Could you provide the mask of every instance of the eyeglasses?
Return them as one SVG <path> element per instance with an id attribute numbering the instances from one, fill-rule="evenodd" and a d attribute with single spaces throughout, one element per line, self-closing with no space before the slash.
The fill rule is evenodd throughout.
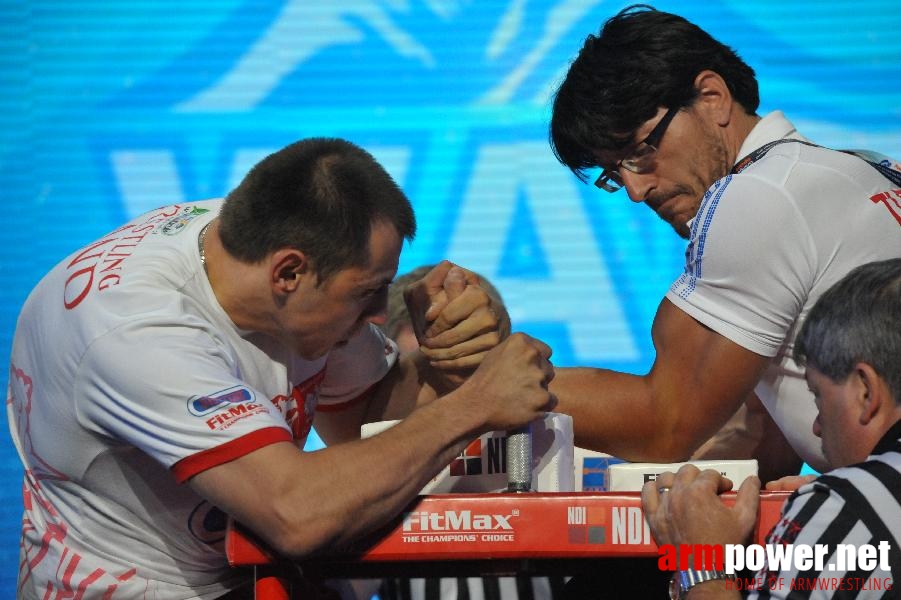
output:
<path id="1" fill-rule="evenodd" d="M 661 139 L 671 121 L 681 108 L 675 107 L 668 110 L 663 117 L 644 140 L 639 144 L 631 155 L 619 161 L 613 169 L 604 169 L 595 182 L 595 186 L 608 192 L 614 192 L 624 187 L 624 182 L 619 172 L 619 168 L 624 168 L 633 173 L 642 174 L 650 172 L 654 166 L 654 159 Z"/>

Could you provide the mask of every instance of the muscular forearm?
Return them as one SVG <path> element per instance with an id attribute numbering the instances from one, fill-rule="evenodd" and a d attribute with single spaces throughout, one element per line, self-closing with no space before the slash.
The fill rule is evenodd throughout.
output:
<path id="1" fill-rule="evenodd" d="M 422 405 L 393 427 L 373 437 L 335 445 L 316 452 L 302 453 L 288 441 L 272 444 L 196 475 L 190 484 L 202 496 L 256 532 L 278 552 L 291 557 L 302 557 L 340 546 L 376 528 L 401 511 L 422 487 L 479 435 L 487 431 L 515 428 L 541 417 L 552 403 L 546 387 L 554 372 L 548 360 L 550 349 L 544 344 L 519 333 L 491 352 L 474 376 L 453 393 Z"/>
<path id="2" fill-rule="evenodd" d="M 730 409 L 721 405 L 702 416 L 698 416 L 698 398 L 679 392 L 680 387 L 677 383 L 655 380 L 652 374 L 641 376 L 594 368 L 559 368 L 550 388 L 559 401 L 556 411 L 572 415 L 576 445 L 608 453 L 633 462 L 675 462 L 685 460 L 726 420 Z"/>
<path id="3" fill-rule="evenodd" d="M 307 557 L 328 549 L 335 549 L 383 524 L 403 509 L 432 477 L 480 433 L 479 418 L 463 408 L 468 404 L 460 398 L 451 398 L 446 402 L 434 402 L 418 410 L 389 430 L 371 438 L 335 445 L 319 451 L 301 453 L 289 442 L 274 444 L 196 476 L 190 483 L 198 492 L 259 535 L 280 555 L 297 558 Z"/>
<path id="4" fill-rule="evenodd" d="M 601 369 L 587 368 L 558 368 L 550 389 L 558 399 L 557 411 L 573 416 L 575 445 L 605 452 L 632 461 L 679 461 L 687 454 L 685 449 L 674 443 L 680 439 L 673 435 L 666 414 L 654 409 L 658 403 L 649 382 L 643 377 Z"/>
<path id="5" fill-rule="evenodd" d="M 418 410 L 383 434 L 369 439 L 339 445 L 307 457 L 309 469 L 318 474 L 310 476 L 299 503 L 304 506 L 304 524 L 292 528 L 294 534 L 292 538 L 280 540 L 279 545 L 286 554 L 297 556 L 307 555 L 319 549 L 340 546 L 370 531 L 400 512 L 404 507 L 441 468 L 449 463 L 479 433 L 474 422 L 469 422 L 451 408 L 451 404 L 433 403 Z M 446 423 L 439 432 L 434 423 Z"/>
<path id="6" fill-rule="evenodd" d="M 559 398 L 558 410 L 573 415 L 577 444 L 633 461 L 655 461 L 668 462 L 684 460 L 727 421 L 758 381 L 769 359 L 750 352 L 702 325 L 664 299 L 655 318 L 652 334 L 657 355 L 651 370 L 642 376 L 591 368 L 559 369 L 551 389 Z"/>

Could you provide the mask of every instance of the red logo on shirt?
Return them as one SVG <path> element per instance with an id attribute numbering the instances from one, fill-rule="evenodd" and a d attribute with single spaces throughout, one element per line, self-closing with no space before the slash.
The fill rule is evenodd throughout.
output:
<path id="1" fill-rule="evenodd" d="M 239 421 L 250 416 L 260 414 L 264 414 L 268 411 L 262 404 L 254 402 L 246 402 L 237 404 L 230 404 L 224 409 L 214 414 L 205 421 L 210 430 L 214 430 L 223 431 L 229 428 Z"/>
<path id="2" fill-rule="evenodd" d="M 126 260 L 149 233 L 161 222 L 179 213 L 182 208 L 177 205 L 158 210 L 140 223 L 129 224 L 111 233 L 83 249 L 75 256 L 67 266 L 69 274 L 64 287 L 64 306 L 70 310 L 76 308 L 89 294 L 94 289 L 101 291 L 117 285 L 121 282 L 121 270 Z"/>
<path id="3" fill-rule="evenodd" d="M 896 189 L 886 192 L 882 192 L 870 197 L 871 201 L 875 203 L 882 202 L 900 225 L 901 225 L 901 189 Z"/>
<path id="4" fill-rule="evenodd" d="M 293 388 L 290 397 L 281 394 L 272 399 L 273 403 L 284 416 L 290 427 L 295 440 L 305 440 L 311 429 L 316 408 L 318 404 L 320 385 L 325 375 L 325 367 L 316 374 Z"/>

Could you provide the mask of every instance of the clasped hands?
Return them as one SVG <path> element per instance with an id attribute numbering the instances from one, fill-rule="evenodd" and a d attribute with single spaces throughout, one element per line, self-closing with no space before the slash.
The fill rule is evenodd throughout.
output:
<path id="1" fill-rule="evenodd" d="M 447 261 L 437 264 L 423 279 L 408 286 L 404 295 L 413 326 L 421 351 L 429 361 L 432 367 L 453 374 L 468 374 L 478 366 L 488 352 L 510 335 L 510 319 L 500 299 L 494 297 L 480 286 L 480 277 L 474 273 Z"/>

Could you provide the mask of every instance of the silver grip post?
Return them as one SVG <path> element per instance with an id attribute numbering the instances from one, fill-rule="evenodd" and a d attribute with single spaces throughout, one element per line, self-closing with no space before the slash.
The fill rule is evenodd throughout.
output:
<path id="1" fill-rule="evenodd" d="M 508 431 L 506 450 L 506 463 L 508 483 L 507 492 L 527 492 L 532 491 L 532 444 L 531 423 L 523 427 Z"/>

